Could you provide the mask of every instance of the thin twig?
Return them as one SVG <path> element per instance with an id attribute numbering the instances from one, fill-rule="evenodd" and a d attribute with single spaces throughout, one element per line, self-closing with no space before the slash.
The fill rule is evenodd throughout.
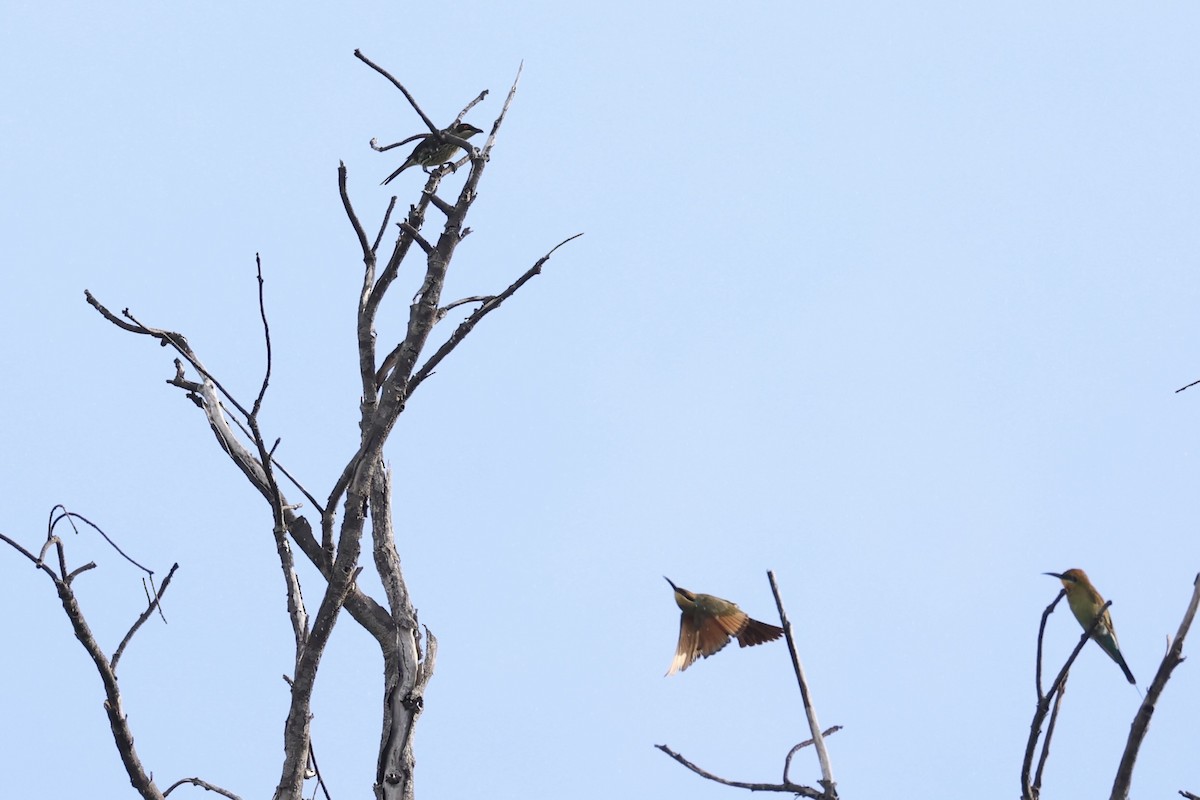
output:
<path id="1" fill-rule="evenodd" d="M 91 658 L 104 686 L 105 698 L 104 707 L 118 752 L 131 784 L 143 798 L 159 798 L 163 797 L 144 767 L 136 751 L 132 731 L 123 708 L 122 699 L 113 667 L 92 633 L 69 581 L 69 577 L 82 572 L 82 568 L 63 577 L 56 575 L 53 570 L 14 541 L 0 533 L 0 538 L 32 561 L 36 567 L 45 573 L 55 586 L 60 602 L 77 639 Z"/>
<path id="2" fill-rule="evenodd" d="M 387 70 L 374 63 L 357 48 L 354 52 L 355 57 L 363 62 L 387 79 L 398 89 L 402 92 L 410 104 L 426 124 L 431 132 L 435 132 L 439 130 L 429 117 L 425 114 L 409 91 L 393 76 Z"/>
<path id="3" fill-rule="evenodd" d="M 790 776 L 790 767 L 794 755 L 802 749 L 815 744 L 815 739 L 809 738 L 793 746 L 785 757 L 783 776 L 783 782 L 786 784 L 791 783 Z M 835 725 L 821 732 L 823 737 L 828 737 L 844 728 L 840 725 Z"/>
<path id="4" fill-rule="evenodd" d="M 66 576 L 65 581 L 66 583 L 70 584 L 76 576 L 84 572 L 97 568 L 96 562 L 89 562 L 73 570 Z"/>
<path id="5" fill-rule="evenodd" d="M 669 756 L 685 767 L 704 778 L 732 787 L 748 789 L 752 791 L 766 791 L 792 793 L 798 796 L 810 798 L 823 798 L 827 796 L 815 788 L 786 782 L 781 784 L 757 783 L 734 781 L 723 778 L 705 770 L 671 749 L 669 746 L 660 744 L 654 746 Z"/>
<path id="6" fill-rule="evenodd" d="M 401 228 L 401 235 L 394 246 L 392 254 L 377 279 L 368 296 L 362 304 L 359 313 L 359 327 L 365 327 L 369 331 L 373 328 L 375 317 L 389 287 L 398 275 L 400 265 L 407 256 L 412 244 L 412 240 Z M 425 212 L 433 196 L 426 191 L 416 205 L 411 207 L 406 218 L 407 225 L 413 229 L 420 230 L 424 224 Z"/>
<path id="7" fill-rule="evenodd" d="M 324 505 L 298 481 L 274 455 L 275 450 L 281 440 L 277 439 L 276 445 L 272 447 L 269 453 L 271 463 L 300 491 L 312 506 L 320 513 L 324 513 Z M 231 417 L 232 421 L 247 438 L 253 440 L 253 434 L 250 428 L 237 417 Z"/>
<path id="8" fill-rule="evenodd" d="M 126 647 L 136 632 L 160 606 L 161 600 L 179 566 L 176 562 L 171 568 L 156 593 L 154 598 L 147 607 L 138 617 L 123 638 L 113 655 L 110 662 L 112 670 L 116 672 L 118 663 Z"/>
<path id="9" fill-rule="evenodd" d="M 85 299 L 108 321 L 127 331 L 156 338 L 165 346 L 171 346 L 206 380 L 210 382 L 243 416 L 248 417 L 250 412 L 236 400 L 228 390 L 202 364 L 191 349 L 186 338 L 182 334 L 162 329 L 150 328 L 139 321 L 125 308 L 122 313 L 136 324 L 126 323 L 110 311 L 93 296 L 89 291 L 85 289 Z M 181 385 L 176 379 L 167 382 L 176 385 Z"/>
<path id="10" fill-rule="evenodd" d="M 430 135 L 426 133 L 420 133 L 407 137 L 406 139 L 386 145 L 380 145 L 376 137 L 372 137 L 369 141 L 369 145 L 375 152 L 383 153 L 417 140 L 423 140 Z"/>
<path id="11" fill-rule="evenodd" d="M 308 615 L 304 603 L 294 558 L 288 539 L 288 526 L 285 519 L 284 500 L 274 473 L 272 455 L 268 450 L 258 422 L 258 417 L 265 394 L 269 386 L 272 364 L 272 352 L 269 323 L 265 307 L 264 284 L 261 259 L 256 256 L 259 310 L 263 326 L 266 355 L 266 368 L 260 391 L 247 420 L 267 487 L 266 496 L 271 507 L 273 518 L 273 534 L 287 593 L 287 610 L 293 628 L 297 657 L 305 645 L 308 634 Z"/>
<path id="12" fill-rule="evenodd" d="M 368 269 L 373 272 L 374 258 L 374 248 L 369 244 L 366 233 L 353 208 L 352 202 L 348 194 L 347 179 L 347 169 L 344 162 L 339 162 L 338 173 L 338 188 L 344 209 L 351 224 L 363 255 L 364 262 L 368 263 Z"/>
<path id="13" fill-rule="evenodd" d="M 396 197 L 392 196 L 386 209 L 376 237 L 371 247 L 370 251 L 373 257 L 377 256 L 377 252 L 388 226 L 389 221 L 397 203 Z"/>
<path id="14" fill-rule="evenodd" d="M 42 559 L 34 555 L 17 542 L 0 532 L 0 541 L 4 542 L 27 558 L 33 565 L 37 569 L 44 571 L 52 579 L 56 580 L 60 578 L 46 565 Z"/>
<path id="15" fill-rule="evenodd" d="M 265 346 L 265 370 L 259 392 L 252 407 L 251 417 L 257 419 L 266 393 L 268 388 L 272 372 L 272 347 L 269 324 L 265 308 L 264 283 L 261 258 L 260 254 L 256 254 L 256 275 L 258 291 L 258 303 L 263 330 Z"/>
<path id="16" fill-rule="evenodd" d="M 252 414 L 224 386 L 220 381 L 201 364 L 182 335 L 170 331 L 154 329 L 144 325 L 133 316 L 126 308 L 123 313 L 129 318 L 145 329 L 149 334 L 169 343 L 208 381 L 212 383 L 228 402 L 244 416 L 248 418 Z"/>
<path id="17" fill-rule="evenodd" d="M 438 320 L 444 318 L 450 311 L 459 306 L 474 303 L 483 303 L 491 301 L 496 296 L 492 295 L 479 295 L 460 299 L 451 302 L 441 307 L 438 312 Z"/>
<path id="18" fill-rule="evenodd" d="M 535 264 L 501 293 L 491 297 L 463 321 L 441 347 L 414 374 L 408 385 L 408 396 L 428 377 L 442 360 L 453 351 L 485 316 L 497 308 L 530 280 L 541 272 L 543 266 L 557 249 L 583 235 L 579 233 L 565 239 L 540 258 Z"/>
<path id="19" fill-rule="evenodd" d="M 1042 745 L 1033 779 L 1033 793 L 1035 797 L 1040 795 L 1044 771 L 1050 752 L 1050 746 L 1065 693 L 1066 682 L 1064 680 L 1054 698 L 1054 703 L 1050 715 L 1046 734 L 1042 741 Z"/>
<path id="20" fill-rule="evenodd" d="M 324 793 L 326 800 L 331 800 L 331 796 L 320 772 L 315 753 L 314 744 L 310 739 L 309 746 L 309 759 L 312 767 L 313 773 L 316 778 L 318 788 Z M 314 789 L 313 796 L 314 800 L 316 796 L 316 789 Z"/>
<path id="21" fill-rule="evenodd" d="M 51 510 L 51 517 L 48 527 L 48 540 L 52 538 L 54 529 L 58 523 L 66 519 L 74 531 L 78 534 L 78 530 L 73 521 L 78 520 L 86 524 L 102 536 L 106 542 L 128 562 L 153 577 L 154 571 L 142 565 L 122 550 L 105 531 L 85 517 L 74 512 L 69 512 L 62 504 L 58 504 Z M 61 510 L 61 514 L 54 516 L 54 510 Z"/>
<path id="22" fill-rule="evenodd" d="M 1064 687 L 1071 667 L 1087 642 L 1098 629 L 1112 601 L 1107 601 L 1098 612 L 1091 625 L 1087 627 L 1057 675 L 1048 692 L 1044 693 L 1041 686 L 1043 639 L 1048 617 L 1066 594 L 1063 588 L 1043 612 L 1038 634 L 1035 688 L 1038 697 L 1022 764 L 1020 780 L 1023 800 L 1037 800 L 1041 786 L 1030 781 L 1034 755 L 1041 733 L 1041 726 L 1050 710 L 1050 702 Z M 1049 742 L 1045 742 L 1042 749 L 1043 754 L 1049 754 Z M 1039 777 L 1044 768 L 1043 763 L 1038 765 Z M 1052 728 L 1047 730 L 1047 738 L 1052 732 Z"/>

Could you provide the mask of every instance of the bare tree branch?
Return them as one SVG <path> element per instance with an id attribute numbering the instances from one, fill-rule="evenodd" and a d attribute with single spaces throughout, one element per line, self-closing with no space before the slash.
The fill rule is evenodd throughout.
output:
<path id="1" fill-rule="evenodd" d="M 338 173 L 338 188 L 344 209 L 358 240 L 368 272 L 368 285 L 373 279 L 373 275 L 375 259 L 375 247 L 368 243 L 367 235 L 354 210 L 353 205 L 348 193 L 347 182 L 347 170 L 344 162 L 339 162 Z M 394 205 L 394 198 L 388 209 L 389 213 Z M 382 236 L 383 227 L 378 235 Z M 376 246 L 379 242 L 377 237 Z"/>
<path id="2" fill-rule="evenodd" d="M 53 580 L 58 580 L 59 576 L 49 567 L 48 567 L 40 557 L 34 555 L 17 542 L 0 532 L 0 541 L 2 541 L 24 556 L 32 563 L 35 568 L 44 572 Z M 65 572 L 65 563 L 62 568 Z"/>
<path id="3" fill-rule="evenodd" d="M 331 800 L 329 791 L 321 773 L 315 754 L 315 749 L 310 741 L 309 756 L 309 760 L 312 774 L 315 778 L 317 782 L 317 786 L 322 792 L 327 800 Z M 316 792 L 314 788 L 313 796 L 313 800 L 316 800 Z"/>
<path id="4" fill-rule="evenodd" d="M 792 783 L 790 779 L 790 769 L 792 760 L 795 754 L 804 748 L 812 745 L 816 742 L 816 738 L 810 738 L 795 745 L 791 748 L 785 758 L 783 776 L 784 785 Z M 825 738 L 843 729 L 841 725 L 835 725 L 821 732 L 822 738 Z"/>
<path id="5" fill-rule="evenodd" d="M 179 566 L 176 562 L 172 566 L 152 600 L 131 626 L 117 648 L 111 660 L 111 667 L 114 673 L 125 648 L 138 630 L 160 606 L 162 598 Z"/>
<path id="6" fill-rule="evenodd" d="M 748 789 L 752 791 L 764 791 L 789 793 L 808 798 L 824 798 L 828 796 L 821 791 L 810 787 L 786 782 L 781 784 L 739 782 L 726 779 L 704 770 L 667 746 L 659 744 L 654 746 L 669 756 L 685 767 L 704 778 L 732 787 Z"/>
<path id="7" fill-rule="evenodd" d="M 1035 793 L 1040 794 L 1045 766 L 1048 761 L 1051 743 L 1062 704 L 1062 700 L 1065 695 L 1066 682 L 1059 684 L 1059 691 L 1055 694 L 1046 734 L 1042 739 L 1042 744 L 1032 785 Z"/>
<path id="8" fill-rule="evenodd" d="M 429 117 L 425 114 L 409 91 L 398 80 L 382 67 L 364 55 L 360 50 L 356 49 L 354 53 L 355 57 L 362 61 L 392 83 L 405 97 L 427 126 L 432 133 L 439 130 Z"/>
<path id="9" fill-rule="evenodd" d="M 1021 772 L 1022 800 L 1036 800 L 1040 795 L 1040 782 L 1032 783 L 1030 776 L 1033 756 L 1041 731 L 1042 724 L 1049 711 L 1050 700 L 1063 691 L 1072 665 L 1102 620 L 1104 613 L 1113 602 L 1108 600 L 1102 607 L 1091 625 L 1085 630 L 1053 682 L 1048 693 L 1042 693 L 1041 672 L 1044 633 L 1048 617 L 1066 594 L 1065 589 L 1060 591 L 1043 612 L 1038 634 L 1036 674 L 1036 688 L 1038 699 L 1031 725 Z M 1042 746 L 1042 761 L 1038 763 L 1037 774 L 1039 782 L 1049 753 L 1049 740 Z M 1053 731 L 1052 726 L 1047 733 L 1047 740 Z"/>
<path id="10" fill-rule="evenodd" d="M 1043 641 L 1048 618 L 1058 604 L 1067 594 L 1063 588 L 1042 613 L 1037 640 L 1035 674 L 1035 687 L 1038 699 L 1031 724 L 1021 771 L 1021 800 L 1036 800 L 1040 797 L 1041 781 L 1050 751 L 1050 745 L 1070 668 L 1086 644 L 1099 628 L 1107 610 L 1112 604 L 1111 600 L 1104 603 L 1089 626 L 1083 632 L 1077 643 L 1057 675 L 1048 692 L 1043 692 L 1042 683 Z M 1036 772 L 1032 779 L 1033 759 L 1041 733 L 1042 725 L 1050 711 L 1050 700 L 1054 700 L 1053 714 L 1041 750 Z"/>
<path id="11" fill-rule="evenodd" d="M 280 442 L 278 438 L 268 454 L 273 467 L 286 477 L 317 511 L 324 513 L 324 506 L 306 488 L 274 455 L 275 451 Z M 249 426 L 234 415 L 232 421 L 247 439 L 253 440 L 253 433 Z M 300 505 L 291 505 L 291 510 L 299 509 Z M 197 402 L 198 407 L 203 408 L 202 402 Z M 182 369 L 182 365 L 177 361 L 177 365 Z"/>
<path id="12" fill-rule="evenodd" d="M 151 337 L 179 353 L 171 383 L 202 411 L 219 446 L 271 507 L 274 536 L 287 591 L 289 613 L 295 636 L 295 662 L 289 682 L 289 707 L 284 728 L 284 755 L 275 800 L 300 800 L 305 781 L 316 772 L 311 743 L 312 695 L 323 654 L 343 606 L 378 641 L 384 664 L 384 713 L 375 793 L 378 800 L 412 800 L 413 732 L 436 661 L 437 639 L 425 628 L 424 638 L 402 574 L 394 527 L 391 478 L 383 462 L 383 448 L 414 387 L 462 340 L 471 327 L 538 272 L 550 253 L 502 294 L 480 299 L 481 307 L 425 364 L 426 372 L 413 379 L 433 328 L 446 312 L 441 302 L 447 272 L 459 244 L 470 230 L 465 223 L 491 152 L 519 83 L 520 69 L 482 150 L 457 136 L 438 129 L 400 82 L 356 50 L 357 57 L 397 86 L 430 130 L 429 135 L 464 148 L 471 168 L 453 204 L 436 194 L 455 164 L 432 169 L 419 199 L 398 224 L 398 236 L 384 265 L 379 265 L 378 251 L 397 204 L 392 197 L 374 241 L 370 241 L 350 198 L 346 166 L 338 164 L 338 191 L 361 253 L 363 271 L 356 323 L 360 379 L 362 384 L 359 443 L 321 504 L 275 460 L 279 439 L 269 446 L 258 421 L 272 379 L 273 351 L 261 258 L 256 258 L 259 308 L 266 353 L 265 373 L 249 410 L 204 366 L 181 333 L 145 326 L 126 309 L 118 317 L 87 292 L 86 299 L 103 317 L 124 330 Z M 375 320 L 387 294 L 415 243 L 424 257 L 424 271 L 413 276 L 419 287 L 410 302 L 404 336 L 381 364 L 377 363 Z M 310 619 L 303 597 L 292 550 L 295 544 L 315 566 L 326 583 Z M 386 596 L 386 609 L 357 587 L 365 531 L 370 522 L 373 560 Z M 276 468 L 294 484 L 320 514 L 320 532 L 289 503 L 276 478 Z M 423 227 L 430 204 L 445 216 L 437 237 Z M 461 110 L 459 120 L 487 96 L 484 90 Z M 195 778 L 178 781 L 204 787 L 216 789 Z M 157 609 L 166 581 L 149 604 Z M 61 541 L 43 548 L 56 547 L 63 564 Z"/>
<path id="13" fill-rule="evenodd" d="M 182 365 L 176 361 L 176 377 L 167 382 L 186 390 L 205 415 L 219 445 L 255 488 L 270 502 L 271 491 L 261 464 L 239 441 L 230 427 L 216 390 L 217 382 L 206 377 L 200 383 L 182 379 Z M 332 566 L 331 560 L 324 557 L 322 547 L 312 538 L 311 527 L 306 520 L 294 513 L 294 506 L 284 502 L 284 515 L 288 529 L 301 548 L 327 580 Z M 377 637 L 389 629 L 386 612 L 373 599 L 353 588 L 346 602 L 347 609 L 356 620 Z M 143 327 L 131 328 L 114 315 L 89 293 L 85 293 L 89 303 L 106 319 L 122 328 L 146 335 L 154 335 L 154 329 Z M 169 338 L 162 341 L 176 347 L 187 342 L 186 336 L 168 331 Z M 188 349 L 184 355 L 190 364 L 198 363 L 198 358 Z M 201 365 L 198 370 L 204 377 L 209 375 Z M 316 506 L 325 514 L 324 507 L 313 501 Z"/>
<path id="14" fill-rule="evenodd" d="M 824 800 L 837 800 L 838 796 L 823 738 L 841 729 L 841 726 L 834 726 L 822 732 L 817 721 L 816 714 L 811 702 L 806 679 L 801 665 L 790 622 L 786 614 L 773 571 L 768 571 L 767 575 L 776 603 L 800 689 L 807 718 L 813 737 L 792 747 L 784 758 L 783 773 L 783 782 L 779 784 L 738 782 L 722 778 L 699 767 L 665 745 L 654 746 L 702 777 L 730 786 L 758 791 L 784 792 Z M 822 768 L 821 790 L 793 783 L 789 776 L 792 759 L 796 752 L 811 744 L 815 743 Z"/>
<path id="15" fill-rule="evenodd" d="M 394 526 L 389 499 L 392 493 L 390 471 L 380 465 L 371 494 L 373 557 L 395 624 L 395 637 L 383 646 L 385 669 L 385 698 L 375 790 L 376 798 L 385 798 L 391 787 L 411 788 L 415 760 L 412 741 L 412 731 L 423 708 L 425 687 L 431 677 L 436 657 L 436 639 L 427 632 L 427 650 L 422 659 L 417 617 L 402 575 L 394 534 Z"/>
<path id="16" fill-rule="evenodd" d="M 66 521 L 77 535 L 79 531 L 74 520 L 82 522 L 98 533 L 108 544 L 115 551 L 129 563 L 153 577 L 154 571 L 141 564 L 124 552 L 104 530 L 87 518 L 77 513 L 68 511 L 64 505 L 58 504 L 52 508 L 48 525 L 48 543 L 53 537 L 53 530 L 60 522 Z M 62 557 L 62 553 L 60 549 L 60 564 Z"/>
<path id="17" fill-rule="evenodd" d="M 486 315 L 497 308 L 530 280 L 541 273 L 542 268 L 556 250 L 571 241 L 583 235 L 581 232 L 561 242 L 544 255 L 528 270 L 508 287 L 498 295 L 482 298 L 483 304 L 458 326 L 454 332 L 420 368 L 409 383 L 408 390 L 409 396 L 433 371 L 442 360 L 454 350 Z M 469 300 L 455 302 L 450 306 L 439 310 L 439 320 L 452 306 Z"/>
<path id="18" fill-rule="evenodd" d="M 447 216 L 442 233 L 426 258 L 425 277 L 410 306 L 408 325 L 391 373 L 383 382 L 379 399 L 375 401 L 375 369 L 361 371 L 364 391 L 362 436 L 359 449 L 347 463 L 331 491 L 322 520 L 322 540 L 325 545 L 332 545 L 332 511 L 345 493 L 348 508 L 351 501 L 349 491 L 352 483 L 360 488 L 353 493 L 361 505 L 383 445 L 405 404 L 408 394 L 407 383 L 432 330 L 447 270 L 460 240 L 466 215 L 477 196 L 477 188 L 495 137 L 514 96 L 520 76 L 519 72 L 483 151 L 472 150 L 471 169 L 455 204 Z M 389 262 L 367 301 L 361 304 L 358 325 L 361 364 L 364 347 L 373 352 L 374 315 L 383 298 L 380 290 L 393 281 L 401 259 L 412 240 L 411 234 L 403 230 Z M 403 227 L 419 232 L 423 219 L 424 205 L 418 203 Z M 358 57 L 381 73 L 411 98 L 395 79 L 358 52 Z M 437 186 L 439 172 L 435 170 L 426 186 L 424 204 Z M 342 540 L 348 531 L 343 530 Z"/>
<path id="19" fill-rule="evenodd" d="M 163 792 L 164 797 L 170 794 L 173 790 L 182 785 L 191 784 L 209 791 L 215 792 L 231 800 L 242 800 L 239 796 L 229 791 L 200 779 L 197 777 L 179 779 Z"/>
<path id="20" fill-rule="evenodd" d="M 256 254 L 256 265 L 257 295 L 260 317 L 262 323 L 265 348 L 265 365 L 263 378 L 249 417 L 255 424 L 268 388 L 272 372 L 273 357 L 269 323 L 265 308 L 264 281 L 260 254 Z M 264 457 L 263 462 L 269 469 L 270 459 Z"/>
<path id="21" fill-rule="evenodd" d="M 1193 581 L 1193 594 L 1173 641 L 1164 656 L 1134 719 L 1128 739 L 1115 777 L 1110 800 L 1127 800 L 1130 792 L 1133 770 L 1140 747 L 1148 731 L 1149 725 L 1158 701 L 1175 668 L 1185 660 L 1182 654 L 1183 645 L 1200 603 L 1200 573 Z"/>
<path id="22" fill-rule="evenodd" d="M 428 255 L 435 253 L 435 247 L 422 237 L 418 229 L 406 222 L 401 222 L 398 227 L 413 240 L 425 254 Z"/>
<path id="23" fill-rule="evenodd" d="M 773 571 L 768 571 L 767 575 L 774 596 L 789 650 L 807 719 L 814 742 L 822 774 L 820 782 L 824 790 L 822 796 L 830 800 L 835 800 L 838 796 L 828 753 L 824 741 L 799 655 L 792 627 L 783 605 L 781 594 Z"/>
<path id="24" fill-rule="evenodd" d="M 121 696 L 115 671 L 115 662 L 108 659 L 92 633 L 68 579 L 95 565 L 91 564 L 68 573 L 60 541 L 56 543 L 59 549 L 61 574 L 57 574 L 41 560 L 7 536 L 0 534 L 0 539 L 31 560 L 53 583 L 65 613 L 76 637 L 91 658 L 101 678 L 105 695 L 104 707 L 118 752 L 132 786 L 144 800 L 160 800 L 164 797 L 142 764 L 134 746 L 134 737 L 123 709 Z M 117 649 L 118 655 L 122 652 L 127 642 L 145 620 L 140 617 Z M 143 616 L 149 617 L 166 587 L 169 577 L 155 601 Z M 72 512 L 65 512 L 58 519 L 66 518 Z"/>
<path id="25" fill-rule="evenodd" d="M 263 330 L 266 359 L 264 374 L 260 389 L 247 420 L 254 444 L 258 452 L 258 461 L 266 486 L 265 494 L 272 511 L 273 526 L 272 531 L 285 584 L 289 619 L 292 625 L 297 658 L 306 647 L 308 634 L 308 614 L 305 606 L 294 559 L 288 539 L 288 523 L 285 517 L 285 501 L 274 474 L 272 455 L 268 450 L 258 422 L 258 418 L 270 381 L 272 369 L 272 348 L 269 323 L 265 307 L 264 285 L 261 258 L 256 254 L 256 270 L 258 303 Z"/>

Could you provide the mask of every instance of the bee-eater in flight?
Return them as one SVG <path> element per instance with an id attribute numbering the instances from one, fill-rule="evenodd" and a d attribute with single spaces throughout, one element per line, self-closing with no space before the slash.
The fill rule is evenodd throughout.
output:
<path id="1" fill-rule="evenodd" d="M 1066 591 L 1068 603 L 1075 617 L 1084 629 L 1092 631 L 1092 637 L 1122 670 L 1129 683 L 1136 684 L 1135 679 L 1121 653 L 1109 610 L 1104 608 L 1105 601 L 1089 580 L 1085 572 L 1080 569 L 1070 569 L 1063 573 L 1043 573 L 1060 579 Z M 1104 607 L 1101 619 L 1093 631 L 1093 624 Z"/>
<path id="2" fill-rule="evenodd" d="M 666 578 L 673 589 L 676 602 L 681 610 L 680 631 L 678 645 L 667 676 L 686 670 L 697 658 L 710 656 L 725 647 L 731 636 L 737 637 L 740 647 L 756 645 L 778 639 L 783 633 L 782 628 L 752 619 L 735 604 L 711 595 L 695 593 L 677 586 Z"/>

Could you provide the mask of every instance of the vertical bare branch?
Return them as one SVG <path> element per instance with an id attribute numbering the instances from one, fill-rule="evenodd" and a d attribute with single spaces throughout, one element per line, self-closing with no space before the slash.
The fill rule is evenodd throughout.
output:
<path id="1" fill-rule="evenodd" d="M 338 615 L 355 580 L 361 571 L 361 567 L 354 567 L 345 573 L 339 573 L 335 563 L 335 571 L 314 620 L 311 632 L 299 654 L 292 686 L 292 697 L 284 729 L 285 756 L 280 779 L 274 795 L 275 800 L 292 800 L 301 796 L 308 757 L 311 717 L 310 711 L 312 695 L 319 665 Z M 358 553 L 347 553 L 346 562 L 352 557 L 356 560 Z"/>
<path id="2" fill-rule="evenodd" d="M 773 571 L 768 571 L 769 582 L 775 599 L 800 691 L 804 708 L 820 764 L 822 775 L 820 782 L 824 790 L 824 797 L 833 800 L 837 799 L 836 783 L 833 777 L 831 764 L 815 709 L 812 703 L 808 686 L 798 652 L 792 627 L 783 605 L 781 594 Z"/>
<path id="3" fill-rule="evenodd" d="M 264 493 L 272 510 L 272 531 L 286 588 L 288 616 L 292 625 L 297 658 L 305 645 L 308 632 L 308 618 L 293 555 L 288 538 L 288 525 L 285 516 L 285 501 L 274 474 L 272 454 L 268 450 L 260 428 L 258 418 L 270 381 L 272 370 L 272 347 L 269 323 L 265 307 L 264 283 L 261 259 L 256 253 L 256 274 L 258 290 L 258 302 L 264 337 L 266 360 L 263 380 L 247 421 L 258 456 L 257 462 L 266 485 Z"/>
<path id="4" fill-rule="evenodd" d="M 395 623 L 394 636 L 390 641 L 381 642 L 386 670 L 381 743 L 374 789 L 377 800 L 411 800 L 414 791 L 412 777 L 415 763 L 412 734 L 417 718 L 423 709 L 425 685 L 431 677 L 436 654 L 436 640 L 429 634 L 427 651 L 422 658 L 417 620 L 402 573 L 395 536 L 390 499 L 392 495 L 390 471 L 380 465 L 375 474 L 370 503 L 374 561 Z"/>
<path id="5" fill-rule="evenodd" d="M 338 184 L 343 206 L 360 246 L 364 267 L 364 272 L 359 304 L 358 345 L 363 403 L 374 403 L 375 387 L 373 379 L 375 368 L 375 346 L 373 324 L 367 326 L 367 335 L 364 340 L 362 320 L 364 310 L 369 300 L 375 280 L 377 239 L 374 247 L 368 242 L 366 233 L 355 212 L 348 192 L 347 181 L 347 170 L 343 162 L 339 162 L 338 175 Z M 394 198 L 385 216 L 385 222 L 395 203 Z M 382 225 L 378 236 L 382 237 L 384 229 Z"/>

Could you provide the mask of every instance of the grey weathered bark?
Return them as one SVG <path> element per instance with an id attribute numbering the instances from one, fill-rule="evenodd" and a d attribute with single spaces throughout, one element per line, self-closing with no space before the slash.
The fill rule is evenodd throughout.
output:
<path id="1" fill-rule="evenodd" d="M 151 337 L 179 353 L 171 380 L 203 413 L 217 443 L 271 507 L 276 548 L 287 593 L 287 604 L 295 645 L 290 705 L 284 727 L 284 758 L 275 800 L 300 800 L 309 771 L 311 699 L 325 647 L 343 607 L 378 642 L 384 667 L 381 739 L 373 792 L 379 800 L 408 800 L 413 797 L 413 731 L 436 660 L 437 639 L 427 631 L 424 639 L 405 583 L 395 536 L 390 475 L 383 464 L 383 449 L 409 398 L 440 362 L 474 329 L 475 325 L 539 272 L 553 249 L 500 293 L 442 303 L 443 286 L 458 244 L 469 232 L 465 224 L 496 137 L 517 89 L 520 71 L 482 149 L 467 146 L 469 171 L 453 204 L 436 194 L 450 168 L 433 168 L 417 203 L 410 207 L 381 270 L 377 255 L 396 203 L 393 197 L 373 242 L 368 239 L 349 198 L 346 166 L 339 166 L 339 192 L 361 249 L 364 271 L 357 312 L 357 355 L 362 389 L 359 444 L 322 503 L 279 465 L 259 425 L 259 412 L 270 383 L 272 345 L 259 262 L 259 296 L 267 358 L 266 372 L 254 403 L 248 408 L 239 403 L 203 363 L 180 332 L 146 326 L 127 311 L 115 315 L 88 292 L 86 298 L 107 320 L 126 331 Z M 415 249 L 426 257 L 422 282 L 410 305 L 405 336 L 382 361 L 377 357 L 375 320 L 402 263 Z M 325 582 L 315 613 L 309 616 L 294 561 L 293 545 L 315 566 Z M 386 596 L 383 604 L 365 594 L 356 583 L 368 519 L 370 523 L 372 561 Z M 424 355 L 435 327 L 451 308 L 470 303 L 478 306 L 429 356 Z M 281 476 L 294 485 L 319 514 L 320 539 L 281 486 Z M 355 55 L 398 87 L 433 132 L 438 130 L 398 81 L 357 51 Z M 424 233 L 430 206 L 446 218 L 434 242 L 429 242 Z M 485 91 L 463 109 L 460 119 L 487 95 Z"/>

